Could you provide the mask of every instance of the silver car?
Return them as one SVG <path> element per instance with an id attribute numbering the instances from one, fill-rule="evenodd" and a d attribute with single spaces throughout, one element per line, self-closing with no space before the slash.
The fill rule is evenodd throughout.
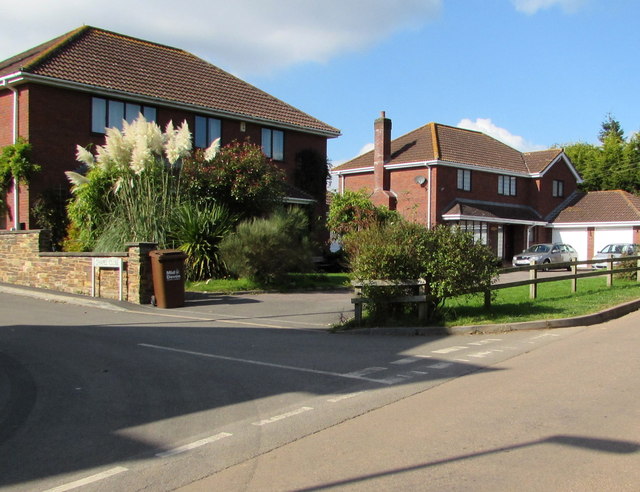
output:
<path id="1" fill-rule="evenodd" d="M 520 266 L 529 265 L 533 263 L 538 264 L 562 263 L 576 260 L 578 255 L 575 249 L 571 246 L 567 244 L 555 243 L 544 243 L 540 244 L 534 244 L 527 249 L 513 257 L 513 266 Z M 567 269 L 572 270 L 569 266 Z"/>
<path id="2" fill-rule="evenodd" d="M 612 258 L 619 258 L 623 256 L 640 255 L 640 245 L 629 243 L 614 243 L 606 246 L 596 254 L 594 255 L 593 260 L 602 260 Z M 609 262 L 603 261 L 598 263 L 592 264 L 592 268 L 602 269 L 603 268 L 608 268 Z M 613 263 L 617 265 L 617 262 Z"/>

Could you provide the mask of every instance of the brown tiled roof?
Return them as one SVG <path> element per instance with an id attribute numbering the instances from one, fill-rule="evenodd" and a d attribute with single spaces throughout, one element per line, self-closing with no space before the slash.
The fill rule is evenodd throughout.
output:
<path id="1" fill-rule="evenodd" d="M 391 141 L 391 156 L 388 164 L 397 164 L 437 160 L 520 173 L 535 173 L 545 169 L 562 151 L 558 149 L 524 154 L 493 138 L 480 132 L 434 123 L 430 123 L 396 139 Z M 336 172 L 351 170 L 373 166 L 373 150 L 335 168 Z"/>
<path id="2" fill-rule="evenodd" d="M 164 100 L 181 104 L 192 105 L 239 118 L 246 117 L 322 133 L 332 137 L 340 134 L 339 130 L 293 107 L 186 51 L 145 41 L 92 27 L 85 26 L 0 63 L 0 77 L 19 71 L 40 76 Z"/>
<path id="3" fill-rule="evenodd" d="M 531 173 L 542 173 L 564 150 L 556 148 L 545 150 L 525 153 L 523 154 L 525 162 Z"/>
<path id="4" fill-rule="evenodd" d="M 597 191 L 578 194 L 573 201 L 556 216 L 551 222 L 555 224 L 562 223 L 586 223 L 609 222 L 640 222 L 640 197 L 621 190 L 612 190 L 610 191 Z"/>
<path id="5" fill-rule="evenodd" d="M 487 219 L 494 219 L 517 220 L 532 222 L 540 222 L 544 220 L 540 216 L 532 207 L 517 205 L 507 205 L 489 202 L 469 201 L 462 199 L 456 199 L 450 206 L 446 207 L 444 212 L 443 217 L 460 215 Z"/>

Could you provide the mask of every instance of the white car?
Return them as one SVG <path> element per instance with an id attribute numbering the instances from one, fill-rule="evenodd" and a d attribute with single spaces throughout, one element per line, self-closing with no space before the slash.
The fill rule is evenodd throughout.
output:
<path id="1" fill-rule="evenodd" d="M 594 255 L 593 260 L 602 260 L 612 258 L 610 257 L 617 258 L 624 256 L 640 255 L 640 245 L 629 243 L 614 243 L 606 246 L 596 254 Z M 609 262 L 603 261 L 598 263 L 592 264 L 592 268 L 600 269 L 609 267 Z M 620 263 L 614 261 L 614 265 Z"/>

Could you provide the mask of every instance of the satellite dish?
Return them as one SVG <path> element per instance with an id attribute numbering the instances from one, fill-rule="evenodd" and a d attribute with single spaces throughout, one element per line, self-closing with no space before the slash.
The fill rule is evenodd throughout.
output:
<path id="1" fill-rule="evenodd" d="M 425 177 L 421 175 L 417 176 L 416 176 L 414 180 L 417 184 L 422 185 L 427 181 Z"/>

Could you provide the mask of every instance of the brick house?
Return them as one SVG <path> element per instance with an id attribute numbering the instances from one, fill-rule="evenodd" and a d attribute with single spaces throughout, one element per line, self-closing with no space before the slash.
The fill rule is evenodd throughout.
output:
<path id="1" fill-rule="evenodd" d="M 391 139 L 391 121 L 383 113 L 374 123 L 374 150 L 359 156 L 337 167 L 331 172 L 338 177 L 338 192 L 364 190 L 370 193 L 373 203 L 398 211 L 405 217 L 430 227 L 440 224 L 454 224 L 472 232 L 476 238 L 489 246 L 500 259 L 509 262 L 512 256 L 534 242 L 546 242 L 553 239 L 549 219 L 565 207 L 574 197 L 581 179 L 569 159 L 561 149 L 522 153 L 497 140 L 482 133 L 435 123 L 430 123 L 395 139 Z"/>
<path id="2" fill-rule="evenodd" d="M 248 140 L 261 145 L 266 155 L 285 171 L 289 185 L 293 185 L 297 156 L 304 151 L 313 151 L 326 160 L 326 139 L 340 136 L 339 130 L 287 104 L 188 52 L 88 26 L 84 26 L 0 63 L 0 147 L 14 143 L 18 137 L 25 137 L 33 146 L 32 160 L 43 167 L 29 185 L 20 187 L 17 200 L 12 187 L 7 193 L 5 210 L 0 215 L 0 229 L 22 229 L 32 227 L 31 206 L 40 193 L 46 190 L 67 189 L 68 185 L 64 172 L 78 167 L 75 157 L 75 145 L 104 144 L 105 127 L 121 126 L 123 119 L 132 120 L 140 113 L 163 128 L 171 119 L 176 125 L 186 120 L 194 136 L 194 146 L 203 148 L 219 136 L 223 145 L 234 140 Z M 326 196 L 312 196 L 290 186 L 291 201 L 298 203 L 316 203 L 321 214 Z"/>

